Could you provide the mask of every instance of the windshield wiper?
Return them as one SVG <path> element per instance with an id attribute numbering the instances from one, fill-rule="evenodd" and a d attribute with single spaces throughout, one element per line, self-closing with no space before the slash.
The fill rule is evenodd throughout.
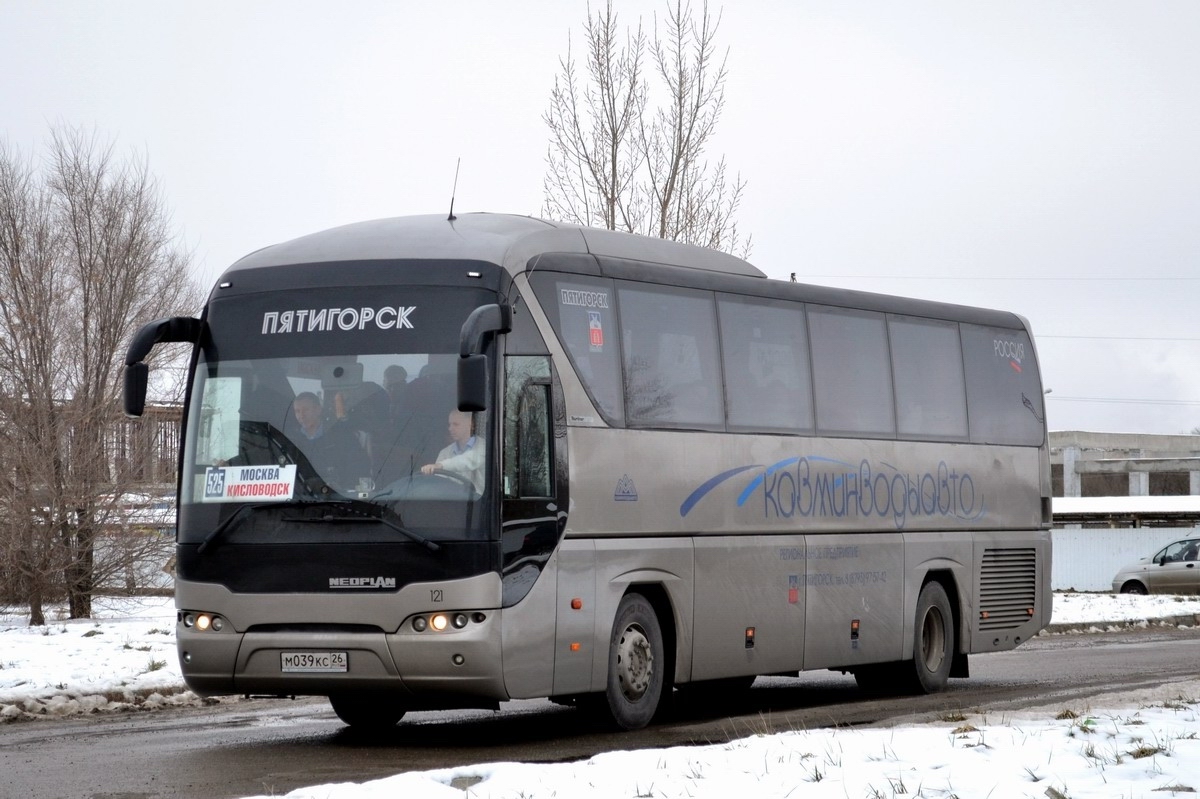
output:
<path id="1" fill-rule="evenodd" d="M 378 522 L 398 532 L 432 551 L 439 551 L 441 547 L 436 543 L 407 528 L 388 517 L 384 507 L 368 501 L 347 498 L 310 501 L 290 504 L 289 508 L 299 506 L 305 507 L 318 506 L 342 509 L 347 515 L 335 515 L 327 513 L 319 517 L 284 517 L 284 521 L 304 523 L 347 523 Z"/>
<path id="2" fill-rule="evenodd" d="M 207 547 L 232 527 L 234 522 L 240 520 L 245 513 L 249 511 L 280 506 L 276 501 L 269 503 L 255 503 L 242 505 L 233 513 L 215 527 L 204 539 L 197 548 L 197 554 L 202 554 Z"/>

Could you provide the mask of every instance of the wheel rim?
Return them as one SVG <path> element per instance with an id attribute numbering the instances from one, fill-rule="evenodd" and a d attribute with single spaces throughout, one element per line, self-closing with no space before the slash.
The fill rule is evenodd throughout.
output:
<path id="1" fill-rule="evenodd" d="M 617 673 L 622 693 L 627 700 L 635 702 L 643 697 L 649 687 L 653 673 L 654 657 L 650 642 L 640 625 L 631 625 L 625 629 L 620 638 L 617 649 Z"/>
<path id="2" fill-rule="evenodd" d="M 921 639 L 921 653 L 924 664 L 929 671 L 935 673 L 940 669 L 945 657 L 946 631 L 944 620 L 938 608 L 931 608 L 924 618 L 922 626 Z"/>

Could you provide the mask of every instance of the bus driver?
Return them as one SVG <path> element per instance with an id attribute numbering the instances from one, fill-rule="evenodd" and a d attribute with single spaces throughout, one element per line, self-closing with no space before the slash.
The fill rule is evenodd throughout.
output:
<path id="1" fill-rule="evenodd" d="M 448 418 L 448 429 L 452 442 L 439 452 L 435 463 L 421 466 L 422 474 L 431 475 L 443 470 L 460 476 L 471 482 L 477 494 L 483 494 L 483 479 L 485 460 L 485 448 L 482 441 L 473 434 L 473 420 L 470 413 L 452 409 Z"/>

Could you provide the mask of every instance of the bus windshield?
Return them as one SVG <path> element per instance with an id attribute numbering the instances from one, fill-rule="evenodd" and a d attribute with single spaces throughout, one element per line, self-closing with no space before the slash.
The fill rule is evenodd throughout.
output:
<path id="1" fill-rule="evenodd" d="M 333 535 L 338 541 L 445 540 L 484 537 L 486 516 L 479 508 L 487 487 L 488 414 L 467 414 L 456 411 L 456 365 L 460 324 L 480 300 L 426 286 L 419 297 L 388 305 L 367 297 L 352 305 L 340 290 L 326 304 L 339 314 L 350 308 L 344 329 L 279 332 L 281 312 L 272 318 L 242 297 L 212 304 L 208 342 L 199 353 L 191 395 L 181 486 L 180 543 L 201 543 L 217 527 L 227 541 L 242 543 L 319 542 Z M 437 323 L 421 328 L 423 306 L 437 307 Z M 391 327 L 398 318 L 412 326 L 396 331 L 373 323 L 381 312 Z M 311 290 L 304 297 L 305 309 L 316 304 Z M 242 513 L 248 503 L 257 511 Z"/>

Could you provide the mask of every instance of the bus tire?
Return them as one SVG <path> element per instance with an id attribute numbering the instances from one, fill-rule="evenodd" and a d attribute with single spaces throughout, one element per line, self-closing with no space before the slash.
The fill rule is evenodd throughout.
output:
<path id="1" fill-rule="evenodd" d="M 911 671 L 910 687 L 914 693 L 933 693 L 945 689 L 953 661 L 956 645 L 954 619 L 950 601 L 944 587 L 938 581 L 930 581 L 924 585 L 918 598 L 914 629 L 914 647 Z"/>
<path id="2" fill-rule="evenodd" d="M 384 731 L 392 728 L 405 716 L 406 710 L 400 702 L 385 695 L 365 693 L 331 695 L 328 699 L 336 715 L 346 724 L 356 730 L 371 731 Z"/>
<path id="3" fill-rule="evenodd" d="M 666 662 L 661 629 L 655 611 L 645 597 L 635 592 L 623 597 L 617 611 L 610 640 L 607 683 L 605 695 L 609 713 L 617 726 L 624 730 L 639 729 L 649 724 L 657 711 L 664 692 L 664 670 Z"/>

